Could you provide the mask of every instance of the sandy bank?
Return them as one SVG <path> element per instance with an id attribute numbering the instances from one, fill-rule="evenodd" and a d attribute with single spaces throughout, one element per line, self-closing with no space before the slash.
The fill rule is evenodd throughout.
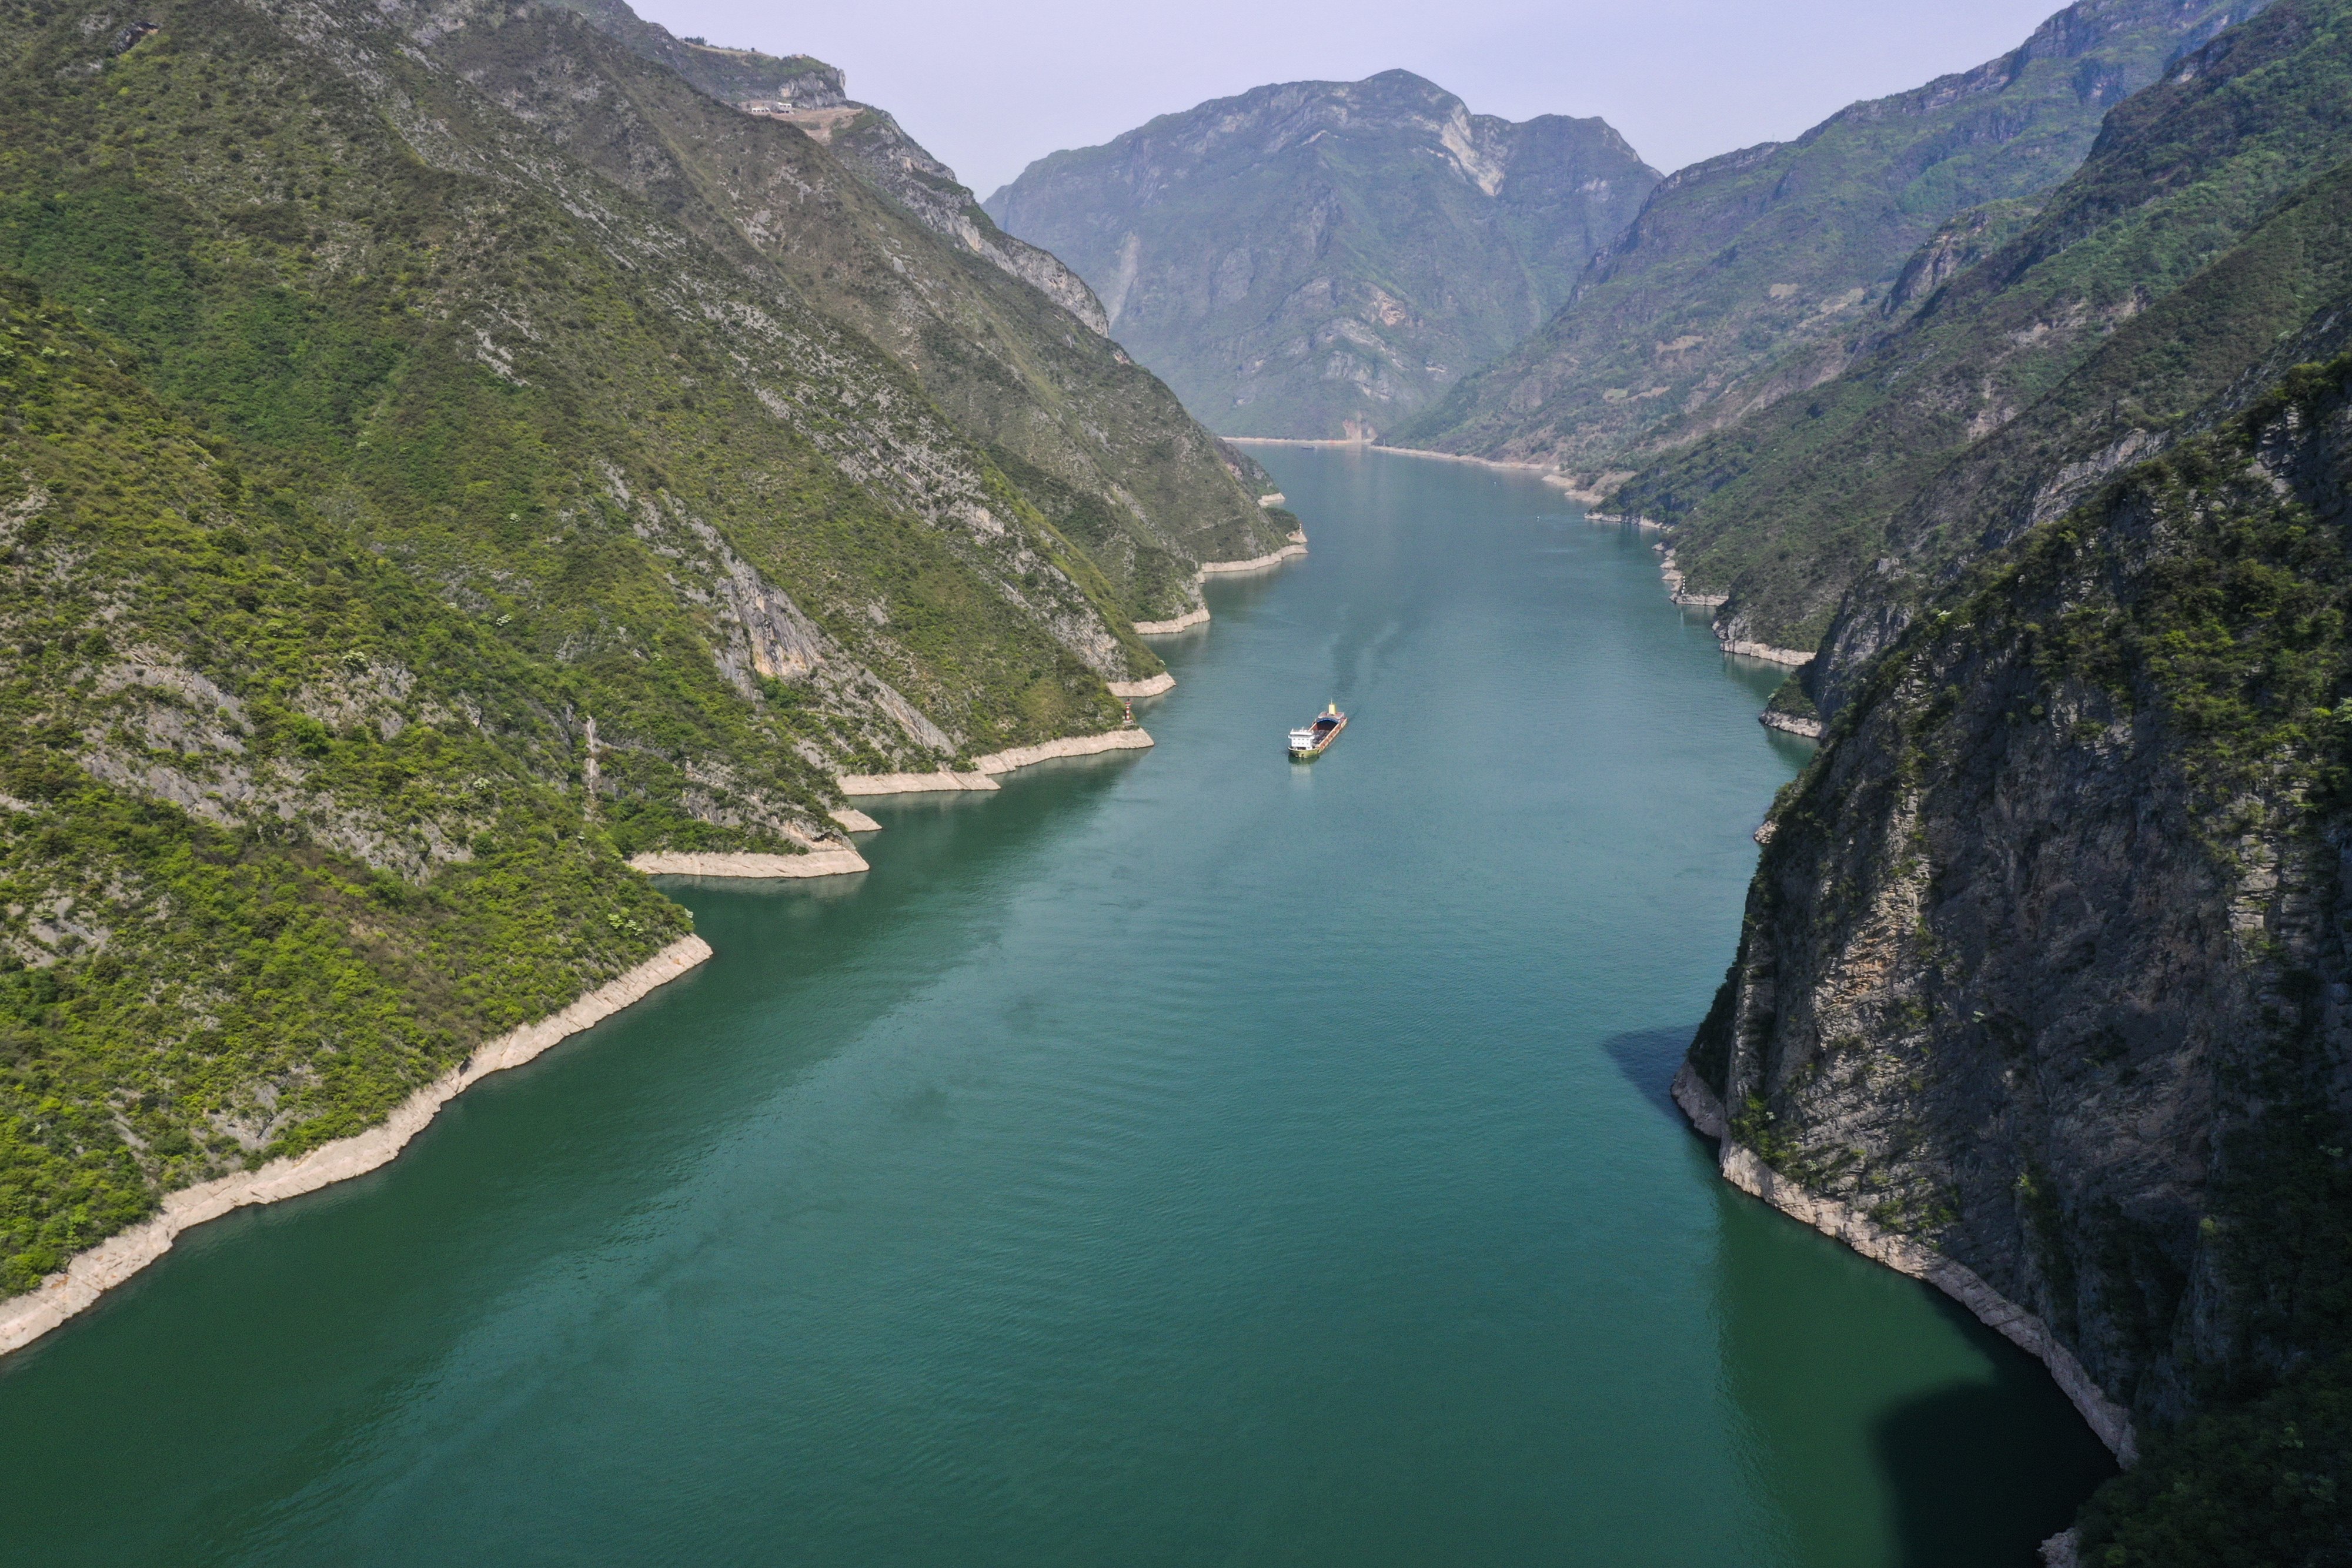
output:
<path id="1" fill-rule="evenodd" d="M 282 1201 L 373 1170 L 393 1159 L 447 1102 L 485 1076 L 530 1061 L 563 1039 L 599 1022 L 710 957 L 712 950 L 700 936 L 688 936 L 620 977 L 576 999 L 560 1012 L 478 1046 L 465 1063 L 409 1095 L 383 1123 L 362 1133 L 331 1143 L 297 1158 L 275 1160 L 255 1171 L 223 1177 L 167 1195 L 158 1215 L 79 1254 L 35 1291 L 0 1303 L 0 1354 L 21 1348 L 99 1301 L 103 1294 L 163 1256 L 182 1231 L 245 1206 Z"/>
<path id="2" fill-rule="evenodd" d="M 1349 448 L 1404 456 L 1463 464 L 1532 475 L 1564 492 L 1569 498 L 1585 506 L 1595 505 L 1603 498 L 1601 491 L 1580 488 L 1574 480 L 1549 464 L 1497 460 L 1455 454 L 1384 444 L 1378 442 L 1347 438 L 1284 438 L 1228 436 L 1223 439 L 1240 445 L 1289 446 L 1313 448 Z"/>
<path id="3" fill-rule="evenodd" d="M 1552 466 L 1544 464 L 1488 459 L 1463 455 L 1402 447 L 1374 443 L 1370 448 L 1383 454 L 1467 465 L 1498 470 L 1533 475 L 1565 490 L 1571 490 L 1571 498 L 1577 498 L 1572 490 L 1572 482 Z"/>
<path id="4" fill-rule="evenodd" d="M 1161 695 L 1174 687 L 1176 680 L 1172 674 L 1164 671 L 1159 674 L 1141 681 L 1115 681 L 1108 683 L 1109 692 L 1114 696 L 1125 699 L 1144 698 Z"/>
<path id="5" fill-rule="evenodd" d="M 1454 454 L 1391 445 L 1373 441 L 1346 438 L 1285 438 L 1229 436 L 1223 438 L 1238 445 L 1262 445 L 1314 448 L 1348 448 L 1542 475 L 1557 475 L 1557 470 L 1544 464 L 1495 460 Z"/>
<path id="6" fill-rule="evenodd" d="M 980 757 L 971 772 L 940 771 L 921 774 L 848 775 L 836 780 L 844 794 L 856 798 L 890 794 L 999 789 L 994 777 L 1048 760 L 1097 755 L 1111 751 L 1150 748 L 1155 742 L 1141 728 L 1126 728 L 1090 736 L 1070 737 Z"/>
<path id="7" fill-rule="evenodd" d="M 880 831 L 881 824 L 863 811 L 849 808 L 829 811 L 829 818 L 845 830 L 854 832 L 873 832 Z"/>
<path id="8" fill-rule="evenodd" d="M 992 790 L 1001 788 L 987 774 L 976 771 L 962 773 L 942 770 L 926 773 L 899 773 L 881 775 L 845 775 L 835 780 L 845 796 L 860 798 L 897 794 L 968 790 Z"/>
<path id="9" fill-rule="evenodd" d="M 2073 1354 L 2038 1317 L 2002 1296 L 1965 1266 L 1910 1239 L 1883 1229 L 1839 1202 L 1814 1194 L 1772 1171 L 1752 1150 L 1729 1139 L 1725 1113 L 1719 1100 L 1686 1061 L 1673 1083 L 1673 1096 L 1696 1130 L 1719 1141 L 1719 1170 L 1727 1181 L 1874 1260 L 1937 1287 L 1972 1312 L 1979 1321 L 2042 1363 L 2083 1416 L 2121 1464 L 2129 1467 L 2137 1458 L 2136 1435 L 2128 1412 L 2104 1394 Z"/>
<path id="10" fill-rule="evenodd" d="M 1568 476 L 1555 471 L 1545 471 L 1541 476 L 1544 482 L 1561 490 L 1568 498 L 1588 508 L 1600 505 L 1606 500 L 1610 491 L 1603 487 L 1580 486 Z M 1636 522 L 1641 526 L 1654 528 L 1661 526 L 1637 517 Z"/>
<path id="11" fill-rule="evenodd" d="M 1798 667 L 1811 662 L 1814 656 L 1813 651 L 1781 648 L 1758 643 L 1732 639 L 1724 635 L 1718 628 L 1717 636 L 1725 653 Z"/>
<path id="12" fill-rule="evenodd" d="M 866 872 L 870 866 L 854 849 L 823 848 L 797 855 L 744 852 L 655 852 L 634 857 L 627 862 L 632 869 L 648 875 L 687 875 L 760 879 L 814 877 Z"/>
<path id="13" fill-rule="evenodd" d="M 1817 741 L 1822 737 L 1824 727 L 1820 719 L 1812 719 L 1768 710 L 1759 715 L 1759 721 L 1767 727 L 1803 738 Z"/>
<path id="14" fill-rule="evenodd" d="M 1271 568 L 1289 559 L 1304 556 L 1308 552 L 1304 539 L 1295 538 L 1275 552 L 1244 560 L 1205 562 L 1197 570 L 1199 577 L 1252 572 Z"/>
<path id="15" fill-rule="evenodd" d="M 1013 748 L 977 758 L 975 765 L 981 773 L 992 775 L 1007 773 L 1047 760 L 1097 755 L 1111 751 L 1150 748 L 1154 744 L 1152 737 L 1140 728 L 1124 728 L 1095 735 L 1064 737 L 1028 747 Z"/>
<path id="16" fill-rule="evenodd" d="M 1203 606 L 1171 620 L 1134 623 L 1133 630 L 1140 635 L 1165 635 L 1183 632 L 1206 623 L 1211 619 L 1209 611 Z"/>

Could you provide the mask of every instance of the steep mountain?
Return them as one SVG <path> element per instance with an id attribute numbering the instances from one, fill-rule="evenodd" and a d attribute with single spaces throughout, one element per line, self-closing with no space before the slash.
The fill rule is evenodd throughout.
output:
<path id="1" fill-rule="evenodd" d="M 712 235 L 749 236 L 803 295 L 918 374 L 929 399 L 982 443 L 1053 523 L 1109 572 L 1129 620 L 1168 620 L 1199 606 L 1193 570 L 1201 560 L 1253 559 L 1280 547 L 1284 531 L 1254 505 L 1265 485 L 1180 410 L 1161 382 L 1072 322 L 1098 328 L 1101 309 L 1083 285 L 1053 257 L 999 233 L 950 173 L 878 110 L 846 101 L 837 70 L 803 60 L 773 60 L 752 78 L 779 96 L 737 104 L 748 113 L 793 124 L 837 155 L 820 165 L 791 160 L 744 164 L 730 149 L 743 119 L 683 89 L 671 71 L 644 73 L 615 93 L 576 82 L 564 58 L 520 60 L 492 44 L 505 33 L 478 29 L 451 57 L 504 88 L 509 108 L 608 174 Z M 902 223 L 909 217 L 961 254 L 951 289 L 895 261 Z M 720 51 L 731 73 L 712 85 L 740 89 L 747 53 Z M 846 171 L 897 211 L 884 215 L 840 178 Z M 691 51 L 695 77 L 710 80 L 707 47 Z M 631 52 L 656 58 L 660 52 L 630 42 Z"/>
<path id="2" fill-rule="evenodd" d="M 1932 274 L 1935 256 L 2000 237 L 2020 207 L 2065 179 L 2088 152 L 2109 107 L 2158 78 L 2167 61 L 2261 7 L 2261 0 L 2082 0 L 2052 16 L 2017 50 L 1901 95 L 1853 104 L 1791 142 L 1761 144 L 1679 171 L 1657 186 L 1627 234 L 1595 261 L 1564 308 L 1513 352 L 1468 379 L 1396 440 L 1436 450 L 1558 465 L 1595 493 L 1613 487 L 1647 456 L 1839 373 L 1852 354 L 1920 292 L 1915 256 Z"/>
<path id="3" fill-rule="evenodd" d="M 1657 177 L 1603 120 L 1547 116 L 1522 124 L 1470 113 L 1460 99 L 1408 71 L 1392 70 L 1357 83 L 1306 82 L 1272 86 L 1158 119 L 1102 146 L 1050 154 L 987 201 L 1002 227 L 1065 258 L 1103 299 L 1110 331 L 1214 428 L 1230 434 L 1316 437 L 1370 434 L 1404 423 L 1462 376 L 1532 332 L 1564 298 L 1589 260 L 1622 231 Z"/>
<path id="4" fill-rule="evenodd" d="M 2063 507 L 2113 465 L 2140 453 L 2204 399 L 2269 361 L 2336 284 L 2335 263 L 2307 238 L 2333 197 L 2307 183 L 2352 151 L 2351 68 L 2326 10 L 2301 5 L 2266 16 L 2181 58 L 2168 79 L 2116 109 L 2087 162 L 2013 240 L 1955 277 L 1843 375 L 1663 460 L 1622 488 L 1620 503 L 1672 526 L 1678 566 L 1697 591 L 1731 594 L 1718 619 L 1730 636 L 1806 649 L 1821 637 L 1843 591 L 1871 561 L 1916 556 L 1949 525 L 1972 548 Z M 2228 268 L 2171 299 L 2225 256 Z"/>
<path id="5" fill-rule="evenodd" d="M 1983 562 L 1867 668 L 1817 762 L 1776 803 L 1731 977 L 1694 1046 L 1683 1100 L 1723 1135 L 1726 1174 L 1882 1257 L 1924 1247 L 1927 1274 L 2017 1303 L 2009 1332 L 2082 1368 L 2077 1395 L 2115 1437 L 2137 1424 L 2143 1468 L 2093 1509 L 2085 1563 L 2339 1563 L 2347 1546 L 2352 1419 L 2341 1376 L 2352 1343 L 2352 360 L 2310 369 L 2217 434 L 2186 440 Z"/>
<path id="6" fill-rule="evenodd" d="M 1106 682 L 1159 671 L 1128 624 L 1196 604 L 1199 561 L 1265 553 L 1288 523 L 1256 504 L 1258 481 L 1149 376 L 1046 294 L 949 237 L 799 128 L 717 100 L 660 61 L 677 44 L 642 24 L 625 39 L 568 11 L 509 5 L 173 0 L 129 18 L 30 4 L 0 12 L 0 1296 L 21 1291 L 176 1187 L 355 1132 L 502 1030 L 546 1015 L 681 936 L 688 917 L 623 863 L 643 851 L 837 849 L 835 774 L 925 768 L 1118 722 Z"/>
<path id="7" fill-rule="evenodd" d="M 843 72 L 809 56 L 782 57 L 676 38 L 664 28 L 643 21 L 616 0 L 568 0 L 567 6 L 642 57 L 667 68 L 709 96 L 752 113 L 794 123 L 894 198 L 929 228 L 1037 287 L 1100 334 L 1108 329 L 1099 302 L 1076 274 L 1051 254 L 1003 234 L 953 173 L 906 134 L 887 111 L 848 99 Z"/>
<path id="8" fill-rule="evenodd" d="M 2331 1564 L 2352 1552 L 2352 3 L 2280 0 L 2117 109 L 2087 164 L 2015 240 L 1947 281 L 1900 342 L 1961 421 L 2001 410 L 1961 451 L 1930 447 L 1875 560 L 1848 588 L 1810 683 L 1830 719 L 1822 752 L 1772 807 L 1735 963 L 1693 1046 L 1676 1098 L 1715 1133 L 1726 1176 L 1874 1255 L 1936 1281 L 2045 1358 L 2104 1434 L 2140 1463 L 2092 1500 L 2068 1549 L 2095 1565 Z M 1751 425 L 1755 473 L 1847 462 L 1864 444 L 1806 448 L 1811 415 Z M 1938 360 L 1938 321 L 2006 350 L 1975 361 Z M 1940 428 L 1925 414 L 1877 426 L 1876 443 L 1916 442 Z M 2060 361 L 2011 361 L 2072 331 L 2080 342 Z M 1777 546 L 1800 563 L 1826 536 L 1790 534 Z"/>

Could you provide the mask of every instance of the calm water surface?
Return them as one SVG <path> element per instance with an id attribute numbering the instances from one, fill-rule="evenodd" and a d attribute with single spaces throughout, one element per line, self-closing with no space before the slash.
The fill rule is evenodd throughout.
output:
<path id="1" fill-rule="evenodd" d="M 1726 666 L 1705 629 L 1664 601 L 1651 549 L 1515 476 L 1381 455 L 1281 450 L 1267 458 L 1316 538 L 1313 557 L 1265 578 L 1212 585 L 1214 626 L 1168 649 L 1181 685 L 1141 712 L 1158 749 L 1030 771 L 996 795 L 885 807 L 869 875 L 813 886 L 681 885 L 719 956 L 625 1015 L 464 1097 L 391 1168 L 310 1198 L 208 1225 L 105 1307 L 0 1368 L 0 1559 L 52 1563 L 1454 1564 L 2020 1565 L 2105 1470 L 2098 1448 L 2036 1367 L 1927 1292 L 1727 1190 L 1665 1101 L 1665 1083 L 1732 951 L 1755 822 L 1803 754 L 1752 719 L 1779 671 Z M 1335 698 L 1355 723 L 1311 769 L 1283 759 L 1281 732 Z"/>

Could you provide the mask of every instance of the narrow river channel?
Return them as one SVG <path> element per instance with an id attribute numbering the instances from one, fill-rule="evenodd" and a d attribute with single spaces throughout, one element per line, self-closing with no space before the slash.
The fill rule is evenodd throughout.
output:
<path id="1" fill-rule="evenodd" d="M 1721 1186 L 1665 1085 L 1731 955 L 1759 814 L 1804 753 L 1753 719 L 1780 671 L 1727 665 L 1705 627 L 1664 601 L 1652 549 L 1516 475 L 1363 453 L 1260 449 L 1314 536 L 1313 555 L 1258 579 L 1212 583 L 1213 625 L 1166 645 L 1178 690 L 1138 709 L 1157 749 L 1030 770 L 994 795 L 884 803 L 869 874 L 815 884 L 680 883 L 718 958 L 630 1012 L 463 1097 L 390 1168 L 307 1199 L 206 1226 L 112 1301 L 0 1368 L 0 1557 L 36 1563 L 755 1563 L 857 1568 L 1519 1564 L 2021 1568 L 2106 1469 L 2103 1454 L 2039 1369 L 1934 1296 Z M 1282 732 L 1335 699 L 1354 722 L 1311 768 L 1284 759 Z"/>

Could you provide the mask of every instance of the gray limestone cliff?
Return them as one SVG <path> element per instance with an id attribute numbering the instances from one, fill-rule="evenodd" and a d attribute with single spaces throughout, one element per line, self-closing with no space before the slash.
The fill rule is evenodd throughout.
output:
<path id="1" fill-rule="evenodd" d="M 1997 212 L 1956 218 L 1914 257 L 1915 314 L 1864 367 L 1700 446 L 1722 500 L 1669 514 L 1678 562 L 1717 570 L 1710 547 L 1744 552 L 1728 610 L 1752 612 L 1801 581 L 1836 596 L 1818 656 L 1773 702 L 1822 723 L 1822 749 L 1770 810 L 1735 963 L 1692 1049 L 1677 1098 L 1722 1144 L 1726 1177 L 1882 1260 L 1937 1283 L 2045 1362 L 2103 1436 L 2137 1466 L 2091 1500 L 2072 1545 L 2102 1568 L 2352 1561 L 2352 2 L 2282 0 L 2191 51 L 2110 115 L 2089 161 L 2021 225 Z"/>
<path id="2" fill-rule="evenodd" d="M 2095 1416 L 2109 1401 L 2158 1442 L 2149 1499 L 2095 1509 L 2093 1542 L 2227 1525 L 2241 1503 L 2180 1503 L 2171 1489 L 2188 1451 L 2247 1399 L 2303 1400 L 2320 1475 L 2344 1463 L 2317 1450 L 2349 1435 L 2319 1393 L 2352 1333 L 2352 358 L 2303 370 L 2211 434 L 2189 437 L 1975 566 L 1873 660 L 1831 727 L 1825 750 L 1774 805 L 1734 967 L 1691 1051 L 1690 1069 L 1723 1105 L 1725 1161 L 1832 1208 L 1955 1265 L 2038 1320 L 2055 1369 L 2080 1367 Z M 2323 1514 L 2312 1540 L 2343 1544 L 2340 1515 Z M 2252 1463 L 2241 1444 L 2196 1465 Z M 2155 1553 L 2116 1563 L 2210 1561 Z"/>

